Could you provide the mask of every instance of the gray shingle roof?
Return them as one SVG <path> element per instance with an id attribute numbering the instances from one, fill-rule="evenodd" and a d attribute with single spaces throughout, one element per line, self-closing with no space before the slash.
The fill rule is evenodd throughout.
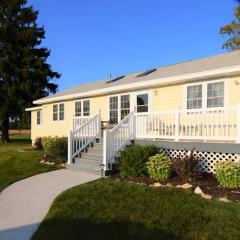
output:
<path id="1" fill-rule="evenodd" d="M 150 74 L 142 77 L 136 77 L 137 73 L 126 75 L 125 77 L 118 80 L 110 83 L 106 83 L 109 79 L 94 82 L 80 85 L 76 87 L 63 91 L 57 93 L 46 97 L 40 100 L 48 100 L 55 98 L 55 97 L 66 96 L 71 94 L 82 93 L 99 89 L 104 89 L 110 87 L 123 85 L 131 83 L 142 82 L 146 81 L 146 85 L 148 80 L 158 79 L 176 76 L 181 75 L 188 74 L 217 69 L 240 65 L 240 50 L 238 51 L 234 51 L 195 60 L 184 62 L 166 66 L 160 67 Z"/>

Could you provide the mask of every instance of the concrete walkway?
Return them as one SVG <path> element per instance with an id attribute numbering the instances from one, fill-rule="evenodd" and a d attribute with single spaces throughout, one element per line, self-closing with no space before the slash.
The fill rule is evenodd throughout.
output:
<path id="1" fill-rule="evenodd" d="M 92 174 L 68 170 L 69 169 L 64 169 L 51 172 L 40 174 L 17 182 L 5 189 L 0 195 L 0 240 L 28 240 L 36 230 L 39 224 L 43 219 L 47 213 L 54 199 L 63 191 L 74 186 L 94 180 L 100 177 Z"/>

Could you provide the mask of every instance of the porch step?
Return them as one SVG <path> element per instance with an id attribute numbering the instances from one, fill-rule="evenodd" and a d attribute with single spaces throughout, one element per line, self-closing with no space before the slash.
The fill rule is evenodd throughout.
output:
<path id="1" fill-rule="evenodd" d="M 73 159 L 75 160 L 75 163 L 70 164 L 68 167 L 68 168 L 73 170 L 85 172 L 92 173 L 96 174 L 101 175 L 101 169 L 100 165 L 102 164 L 103 160 L 103 146 L 102 139 L 99 139 L 99 141 L 94 141 L 93 144 L 91 144 L 81 153 L 81 157 Z"/>
<path id="2" fill-rule="evenodd" d="M 101 149 L 102 151 L 103 147 L 103 143 L 96 143 L 95 141 L 93 148 L 96 149 Z"/>
<path id="3" fill-rule="evenodd" d="M 84 158 L 76 158 L 75 161 L 74 165 L 75 164 L 82 164 L 84 166 L 88 166 L 99 167 L 101 165 L 102 161 L 103 160 L 92 160 Z"/>
<path id="4" fill-rule="evenodd" d="M 94 160 L 98 161 L 102 161 L 103 157 L 103 154 L 96 154 L 92 153 L 91 149 L 92 150 L 91 148 L 87 153 L 81 153 L 81 158 L 78 159 L 81 160 L 83 157 L 83 159 Z"/>

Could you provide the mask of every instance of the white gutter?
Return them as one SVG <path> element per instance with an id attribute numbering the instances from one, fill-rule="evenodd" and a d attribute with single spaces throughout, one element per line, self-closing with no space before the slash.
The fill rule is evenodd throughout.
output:
<path id="1" fill-rule="evenodd" d="M 80 93 L 71 94 L 62 96 L 54 97 L 47 99 L 40 99 L 32 102 L 35 104 L 41 104 L 59 101 L 77 99 L 75 98 L 89 97 L 106 94 L 115 93 L 122 91 L 126 91 L 129 90 L 146 88 L 165 85 L 174 84 L 184 82 L 188 82 L 193 80 L 195 81 L 200 79 L 204 79 L 210 77 L 222 77 L 236 74 L 240 74 L 240 65 L 236 65 L 238 66 L 228 67 L 219 69 L 204 71 L 195 73 L 173 76 L 174 77 L 169 77 L 151 80 L 120 85 L 112 87 L 103 88 L 95 90 L 88 91 Z"/>
<path id="2" fill-rule="evenodd" d="M 36 107 L 26 108 L 25 111 L 31 111 L 42 110 L 42 106 L 38 106 Z"/>

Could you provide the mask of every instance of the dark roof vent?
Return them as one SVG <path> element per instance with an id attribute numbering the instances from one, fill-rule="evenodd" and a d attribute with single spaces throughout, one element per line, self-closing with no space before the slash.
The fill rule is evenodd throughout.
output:
<path id="1" fill-rule="evenodd" d="M 157 70 L 155 67 L 154 69 L 150 69 L 137 75 L 136 77 L 142 77 L 147 75 L 151 73 L 156 71 Z"/>
<path id="2" fill-rule="evenodd" d="M 121 79 L 125 77 L 125 75 L 121 75 L 123 76 L 119 76 L 114 78 L 107 81 L 105 82 L 107 83 L 111 83 Z"/>

